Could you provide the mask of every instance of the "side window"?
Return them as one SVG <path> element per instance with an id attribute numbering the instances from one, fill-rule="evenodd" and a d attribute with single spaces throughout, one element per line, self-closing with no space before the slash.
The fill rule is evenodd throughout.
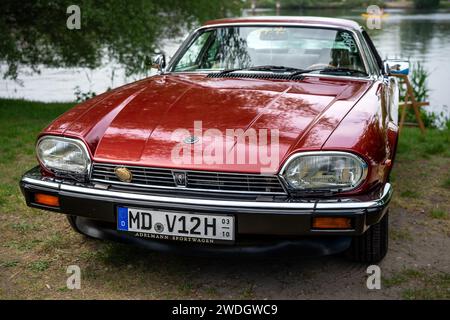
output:
<path id="1" fill-rule="evenodd" d="M 197 68 L 199 63 L 199 57 L 206 43 L 212 32 L 213 31 L 208 31 L 203 33 L 197 37 L 189 48 L 178 62 L 174 70 L 177 71 L 186 71 Z"/>

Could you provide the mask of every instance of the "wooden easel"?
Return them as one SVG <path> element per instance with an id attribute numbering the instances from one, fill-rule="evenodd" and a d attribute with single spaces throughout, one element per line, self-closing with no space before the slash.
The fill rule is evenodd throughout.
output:
<path id="1" fill-rule="evenodd" d="M 414 110 L 417 123 L 422 133 L 425 133 L 425 127 L 420 115 L 420 107 L 429 105 L 429 102 L 418 102 L 415 97 L 412 86 L 407 75 L 399 74 L 394 75 L 401 79 L 406 86 L 406 92 L 403 104 L 402 102 L 399 106 L 402 110 L 401 113 L 401 117 L 399 127 L 399 133 L 404 125 L 408 126 L 412 126 L 417 125 L 414 123 L 405 123 L 406 112 L 408 107 L 412 107 Z"/>

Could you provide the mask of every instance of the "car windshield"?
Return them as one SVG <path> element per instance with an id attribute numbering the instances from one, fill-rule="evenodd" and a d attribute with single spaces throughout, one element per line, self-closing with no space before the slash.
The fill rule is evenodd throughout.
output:
<path id="1" fill-rule="evenodd" d="M 351 32 L 343 30 L 311 27 L 234 26 L 200 30 L 189 44 L 173 63 L 172 72 L 220 71 L 249 69 L 254 72 L 261 71 L 281 71 L 310 70 L 310 72 L 330 72 L 340 70 L 354 71 L 358 74 L 366 73 L 359 49 Z"/>

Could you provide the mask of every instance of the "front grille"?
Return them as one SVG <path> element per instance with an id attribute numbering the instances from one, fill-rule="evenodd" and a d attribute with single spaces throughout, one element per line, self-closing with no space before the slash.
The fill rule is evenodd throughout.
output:
<path id="1" fill-rule="evenodd" d="M 98 181 L 133 186 L 198 190 L 212 192 L 234 192 L 245 193 L 268 194 L 284 194 L 286 193 L 278 177 L 273 175 L 244 174 L 230 173 L 223 173 L 200 171 L 183 171 L 186 175 L 186 187 L 180 187 L 175 184 L 173 174 L 171 169 L 128 166 L 123 166 L 112 164 L 94 163 L 91 175 L 92 181 Z M 127 183 L 121 182 L 116 175 L 114 170 L 118 167 L 125 167 L 131 171 L 133 178 L 131 182 Z M 180 170 L 174 170 L 174 172 L 180 172 Z"/>

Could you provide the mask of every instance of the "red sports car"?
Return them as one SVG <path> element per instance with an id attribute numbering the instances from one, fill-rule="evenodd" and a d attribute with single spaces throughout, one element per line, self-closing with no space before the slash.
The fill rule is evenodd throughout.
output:
<path id="1" fill-rule="evenodd" d="M 288 251 L 308 256 L 344 252 L 353 260 L 365 262 L 379 261 L 385 256 L 388 245 L 388 206 L 392 193 L 389 175 L 393 165 L 397 143 L 398 86 L 393 73 L 407 73 L 407 65 L 399 62 L 382 61 L 367 33 L 356 23 L 348 20 L 305 17 L 254 17 L 211 21 L 194 31 L 185 41 L 166 66 L 163 54 L 154 59 L 153 67 L 159 69 L 156 75 L 104 93 L 76 106 L 55 120 L 38 137 L 36 149 L 39 166 L 24 174 L 20 184 L 28 206 L 65 214 L 74 230 L 91 237 L 118 240 L 156 250 L 205 255 L 268 255 Z"/>

